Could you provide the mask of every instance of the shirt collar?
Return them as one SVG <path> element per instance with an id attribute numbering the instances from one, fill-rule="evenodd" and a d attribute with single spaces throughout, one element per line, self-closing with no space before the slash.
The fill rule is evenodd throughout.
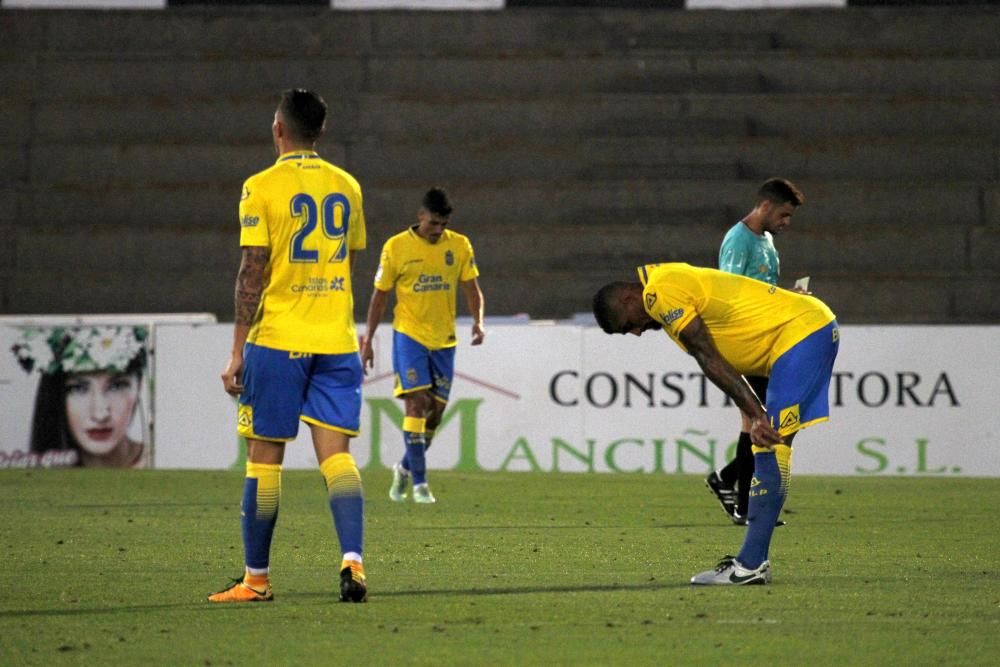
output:
<path id="1" fill-rule="evenodd" d="M 308 150 L 299 150 L 295 151 L 291 151 L 283 154 L 278 157 L 277 162 L 281 162 L 285 161 L 294 160 L 319 159 L 319 155 L 316 151 Z"/>
<path id="2" fill-rule="evenodd" d="M 637 274 L 644 287 L 648 284 L 649 276 L 653 270 L 662 265 L 662 263 L 655 263 L 637 267 Z"/>
<path id="3" fill-rule="evenodd" d="M 421 242 L 428 245 L 433 245 L 430 240 L 420 235 L 417 231 L 418 225 L 411 225 L 408 229 L 411 236 Z M 444 237 L 444 234 L 442 234 L 442 241 Z"/>

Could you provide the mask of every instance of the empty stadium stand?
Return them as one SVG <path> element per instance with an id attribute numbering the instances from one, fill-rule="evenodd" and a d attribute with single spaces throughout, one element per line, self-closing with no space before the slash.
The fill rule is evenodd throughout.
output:
<path id="1" fill-rule="evenodd" d="M 269 129 L 278 91 L 296 85 L 323 93 L 332 109 L 321 153 L 356 174 L 365 191 L 370 246 L 355 271 L 358 318 L 363 319 L 380 245 L 412 220 L 422 192 L 435 183 L 450 189 L 457 207 L 452 226 L 473 238 L 489 313 L 561 319 L 589 309 L 592 292 L 609 279 L 630 278 L 635 264 L 677 260 L 712 266 L 724 231 L 750 209 L 757 184 L 775 174 L 795 180 L 809 199 L 779 243 L 785 283 L 810 273 L 814 291 L 831 305 L 843 323 L 997 323 L 1000 316 L 1000 13 L 996 7 L 731 11 L 520 8 L 497 12 L 335 12 L 318 9 L 175 9 L 159 12 L 2 10 L 0 23 L 0 314 L 209 311 L 231 321 L 233 283 L 239 258 L 236 207 L 243 178 L 273 162 Z"/>

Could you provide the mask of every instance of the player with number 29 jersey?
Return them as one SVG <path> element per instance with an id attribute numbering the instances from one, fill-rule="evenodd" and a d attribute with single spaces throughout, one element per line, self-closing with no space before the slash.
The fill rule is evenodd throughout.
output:
<path id="1" fill-rule="evenodd" d="M 283 91 L 270 126 L 277 163 L 245 180 L 239 204 L 241 259 L 235 287 L 235 314 L 230 358 L 221 376 L 226 393 L 237 398 L 237 432 L 246 440 L 246 473 L 240 512 L 245 562 L 244 575 L 207 599 L 215 603 L 271 601 L 270 549 L 281 502 L 281 480 L 286 444 L 296 440 L 305 422 L 328 494 L 328 504 L 342 553 L 339 573 L 341 602 L 366 602 L 367 587 L 363 561 L 364 501 L 360 472 L 350 450 L 350 439 L 359 434 L 363 373 L 354 323 L 351 272 L 354 252 L 365 248 L 366 236 L 360 185 L 350 174 L 319 158 L 314 146 L 325 131 L 328 107 L 318 92 L 292 87 Z"/>
<path id="2" fill-rule="evenodd" d="M 263 246 L 271 249 L 268 281 L 247 340 L 257 345 L 302 353 L 341 354 L 358 351 L 351 281 L 350 252 L 365 249 L 366 233 L 360 184 L 349 173 L 322 159 L 314 151 L 295 151 L 281 155 L 273 166 L 252 176 L 244 183 L 239 209 L 241 227 L 240 246 Z"/>

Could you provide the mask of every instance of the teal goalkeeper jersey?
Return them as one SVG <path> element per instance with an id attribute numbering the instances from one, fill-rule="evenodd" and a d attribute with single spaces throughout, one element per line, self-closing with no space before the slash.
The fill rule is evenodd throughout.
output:
<path id="1" fill-rule="evenodd" d="M 774 245 L 772 235 L 766 231 L 759 237 L 740 220 L 727 233 L 720 248 L 719 259 L 719 270 L 748 277 L 777 286 L 780 271 L 780 265 L 777 251 Z"/>

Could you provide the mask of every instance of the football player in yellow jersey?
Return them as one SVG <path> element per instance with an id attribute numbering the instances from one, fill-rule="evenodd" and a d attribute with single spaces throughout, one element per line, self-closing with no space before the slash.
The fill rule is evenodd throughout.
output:
<path id="1" fill-rule="evenodd" d="M 343 554 L 339 571 L 340 601 L 365 602 L 367 587 L 362 561 L 364 507 L 360 474 L 349 450 L 349 439 L 359 433 L 362 372 L 354 324 L 351 273 L 355 253 L 366 246 L 366 234 L 360 185 L 349 173 L 319 158 L 314 145 L 325 129 L 327 105 L 318 94 L 296 88 L 283 92 L 271 128 L 278 159 L 276 164 L 246 180 L 239 205 L 242 259 L 236 281 L 234 337 L 230 360 L 221 375 L 225 390 L 238 398 L 237 432 L 246 438 L 248 449 L 241 517 L 245 559 L 245 574 L 224 590 L 208 597 L 211 602 L 252 602 L 273 600 L 269 577 L 269 553 L 280 501 L 281 469 L 286 443 L 297 436 L 300 420 L 308 424 L 318 462 L 328 490 L 328 503 Z"/>
<path id="2" fill-rule="evenodd" d="M 772 579 L 768 551 L 776 521 L 786 498 L 790 476 L 792 440 L 800 429 L 829 419 L 828 389 L 839 344 L 839 329 L 833 312 L 820 300 L 742 276 L 680 263 L 667 263 L 639 267 L 639 281 L 609 283 L 594 296 L 593 307 L 597 322 L 606 333 L 642 335 L 645 331 L 662 329 L 695 359 L 707 377 L 735 401 L 749 418 L 755 463 L 749 502 L 747 531 L 741 551 L 736 557 L 725 556 L 715 569 L 694 575 L 691 584 L 726 585 L 767 584 Z M 768 376 L 766 409 L 742 375 Z"/>
<path id="3" fill-rule="evenodd" d="M 383 316 L 390 292 L 395 291 L 396 299 L 393 321 L 393 364 L 396 381 L 394 395 L 404 399 L 405 413 L 403 426 L 405 455 L 395 466 L 390 498 L 397 502 L 405 500 L 407 484 L 412 475 L 414 502 L 433 503 L 435 499 L 427 484 L 425 452 L 443 415 L 454 376 L 456 301 L 457 289 L 463 290 L 469 312 L 473 318 L 471 345 L 481 345 L 485 334 L 483 326 L 484 300 L 477 278 L 479 274 L 471 244 L 466 236 L 447 229 L 452 209 L 447 193 L 439 188 L 433 188 L 425 194 L 417 215 L 417 224 L 389 239 L 383 248 L 367 316 L 367 333 L 362 344 L 361 359 L 367 369 L 373 362 L 372 337 Z"/>

